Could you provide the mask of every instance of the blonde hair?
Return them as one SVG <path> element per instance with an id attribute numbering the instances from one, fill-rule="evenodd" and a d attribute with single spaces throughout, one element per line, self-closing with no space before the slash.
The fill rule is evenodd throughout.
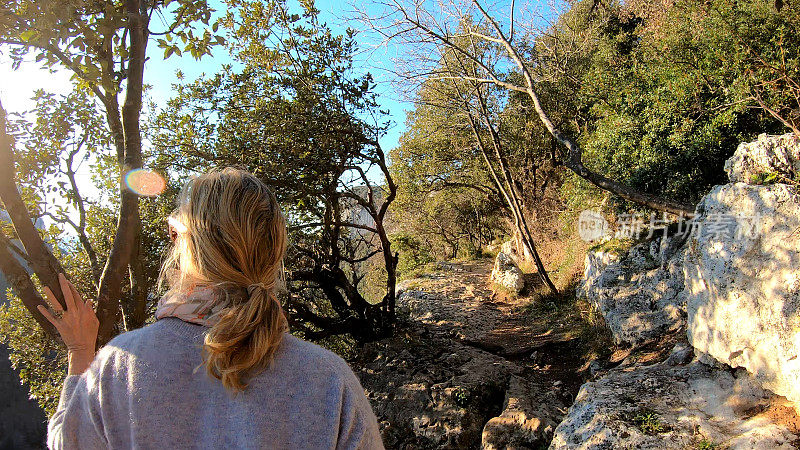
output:
<path id="1" fill-rule="evenodd" d="M 203 361 L 210 375 L 220 380 L 225 387 L 238 391 L 246 387 L 245 379 L 267 367 L 271 361 L 287 328 L 286 318 L 275 294 L 287 241 L 286 222 L 275 196 L 263 182 L 248 172 L 232 168 L 210 171 L 190 181 L 181 193 L 178 207 L 172 217 L 185 227 L 177 236 L 162 268 L 160 283 L 168 282 L 170 290 L 184 291 L 198 285 L 245 289 L 249 295 L 230 297 L 244 299 L 235 302 L 206 333 L 203 350 Z"/>

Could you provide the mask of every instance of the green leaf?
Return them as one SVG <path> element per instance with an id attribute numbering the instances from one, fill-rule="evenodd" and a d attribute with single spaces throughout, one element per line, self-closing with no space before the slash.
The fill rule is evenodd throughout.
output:
<path id="1" fill-rule="evenodd" d="M 20 34 L 20 39 L 24 42 L 29 42 L 36 37 L 37 33 L 35 30 L 30 29 L 25 31 Z"/>

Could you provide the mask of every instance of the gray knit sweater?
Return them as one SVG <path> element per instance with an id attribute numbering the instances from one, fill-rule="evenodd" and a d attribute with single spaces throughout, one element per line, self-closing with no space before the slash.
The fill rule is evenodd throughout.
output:
<path id="1" fill-rule="evenodd" d="M 59 407 L 48 426 L 48 445 L 52 448 L 87 449 L 101 448 L 210 449 L 383 449 L 377 422 L 359 381 L 345 362 L 333 353 L 287 334 L 270 367 L 250 380 L 247 390 L 236 395 L 225 389 L 219 381 L 208 376 L 203 366 L 199 368 L 204 327 L 187 323 L 175 318 L 164 318 L 147 327 L 120 335 L 99 351 L 89 369 L 81 375 L 68 376 L 65 381 Z"/>

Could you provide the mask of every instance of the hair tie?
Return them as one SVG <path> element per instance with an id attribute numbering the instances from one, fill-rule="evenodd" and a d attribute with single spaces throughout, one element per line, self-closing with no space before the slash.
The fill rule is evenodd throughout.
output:
<path id="1" fill-rule="evenodd" d="M 273 288 L 274 282 L 273 284 L 268 286 L 263 283 L 254 283 L 247 286 L 247 288 L 248 296 L 252 297 L 256 289 L 260 289 L 266 292 Z"/>

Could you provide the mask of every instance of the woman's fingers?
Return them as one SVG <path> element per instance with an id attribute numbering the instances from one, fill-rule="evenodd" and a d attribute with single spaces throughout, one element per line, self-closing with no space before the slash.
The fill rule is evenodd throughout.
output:
<path id="1" fill-rule="evenodd" d="M 44 287 L 44 291 L 46 296 L 46 300 L 49 305 L 54 311 L 59 312 L 63 312 L 63 308 L 61 304 L 57 300 L 52 292 L 48 287 Z"/>
<path id="2" fill-rule="evenodd" d="M 67 285 L 68 283 L 71 292 L 76 302 L 76 304 L 80 302 L 81 303 L 85 303 L 82 298 L 82 297 L 78 292 L 73 283 L 71 283 L 68 279 L 67 281 Z"/>
<path id="3" fill-rule="evenodd" d="M 85 310 L 89 317 L 95 322 L 99 321 L 98 320 L 95 313 L 91 299 L 85 300 L 84 301 L 82 297 L 75 287 L 74 284 L 67 280 L 69 286 L 74 299 L 77 305 L 81 305 Z"/>
<path id="4" fill-rule="evenodd" d="M 76 299 L 73 295 L 73 292 L 68 281 L 63 273 L 59 273 L 58 278 L 59 278 L 59 282 L 65 301 L 68 310 L 73 309 L 77 309 Z"/>
<path id="5" fill-rule="evenodd" d="M 93 302 L 89 299 L 90 300 L 82 301 L 82 303 L 89 316 L 92 320 L 94 322 L 99 323 L 99 319 L 97 318 L 96 313 L 93 306 Z"/>
<path id="6" fill-rule="evenodd" d="M 75 287 L 73 283 L 72 283 L 68 280 L 66 280 L 67 283 L 70 289 L 70 291 L 77 307 L 78 305 L 85 306 L 86 306 L 87 302 L 83 300 L 82 296 L 80 294 Z"/>
<path id="7" fill-rule="evenodd" d="M 48 287 L 44 287 L 45 296 L 48 304 L 57 315 L 50 314 L 50 311 L 42 305 L 37 306 L 40 311 L 46 311 L 46 317 L 52 322 L 61 318 L 66 313 L 71 315 L 76 314 L 80 315 L 82 310 L 87 312 L 96 321 L 96 315 L 91 300 L 84 301 L 80 294 L 75 287 L 62 273 L 58 275 L 60 285 L 66 306 L 66 311 Z"/>
<path id="8" fill-rule="evenodd" d="M 64 297 L 66 309 L 60 305 L 49 288 L 45 288 L 46 297 L 56 313 L 51 312 L 45 305 L 36 305 L 39 312 L 50 322 L 55 326 L 70 354 L 70 374 L 80 374 L 86 367 L 81 367 L 79 371 L 73 367 L 74 360 L 80 359 L 87 366 L 91 362 L 96 345 L 99 323 L 91 301 L 84 301 L 79 293 L 72 283 L 68 281 L 63 274 L 59 274 L 59 283 Z"/>
<path id="9" fill-rule="evenodd" d="M 55 316 L 54 317 L 47 308 L 43 305 L 37 305 L 37 308 L 42 315 L 58 329 L 59 328 L 58 321 Z"/>

